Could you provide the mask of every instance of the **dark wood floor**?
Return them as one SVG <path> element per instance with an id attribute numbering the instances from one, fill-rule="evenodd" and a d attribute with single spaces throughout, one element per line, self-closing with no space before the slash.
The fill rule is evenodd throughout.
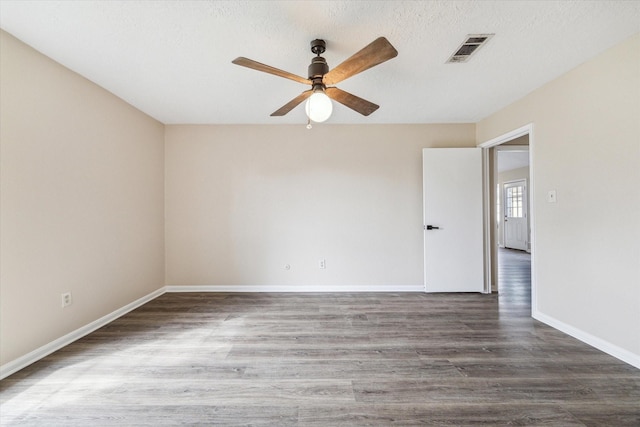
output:
<path id="1" fill-rule="evenodd" d="M 524 251 L 505 249 L 499 249 L 498 254 L 498 282 L 499 304 L 502 310 L 521 310 L 522 314 L 531 315 L 531 255 Z"/>
<path id="2" fill-rule="evenodd" d="M 513 256 L 522 262 L 503 266 L 500 295 L 395 293 L 301 294 L 166 294 L 88 336 L 0 382 L 0 423 L 4 425 L 57 425 L 72 426 L 197 424 L 234 426 L 469 425 L 640 426 L 640 371 L 532 319 L 526 270 L 527 254 L 502 252 L 500 256 Z"/>

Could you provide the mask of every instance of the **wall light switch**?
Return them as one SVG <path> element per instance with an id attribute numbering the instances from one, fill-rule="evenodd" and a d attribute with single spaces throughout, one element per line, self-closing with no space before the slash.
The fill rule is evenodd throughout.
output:
<path id="1" fill-rule="evenodd" d="M 549 190 L 547 194 L 547 202 L 550 203 L 556 203 L 557 201 L 557 199 L 556 190 Z"/>

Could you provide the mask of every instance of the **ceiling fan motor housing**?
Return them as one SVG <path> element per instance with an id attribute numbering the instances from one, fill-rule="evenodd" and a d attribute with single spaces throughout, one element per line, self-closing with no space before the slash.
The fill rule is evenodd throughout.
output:
<path id="1" fill-rule="evenodd" d="M 308 75 L 309 79 L 313 80 L 319 78 L 321 79 L 329 70 L 328 65 L 324 57 L 318 56 L 313 58 L 311 63 L 308 68 Z"/>

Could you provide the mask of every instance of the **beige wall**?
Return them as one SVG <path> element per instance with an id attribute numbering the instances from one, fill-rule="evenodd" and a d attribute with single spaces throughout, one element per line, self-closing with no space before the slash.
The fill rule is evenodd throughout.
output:
<path id="1" fill-rule="evenodd" d="M 99 87 L 40 54 L 4 32 L 0 32 L 0 142 L 1 179 L 0 222 L 1 243 L 0 250 L 0 363 L 4 364 L 83 326 L 163 286 L 163 125 L 138 111 Z M 61 309 L 61 292 L 72 291 L 73 305 Z"/>
<path id="2" fill-rule="evenodd" d="M 434 125 L 321 125 L 309 130 L 302 124 L 289 126 L 166 126 L 166 285 L 258 286 L 336 287 L 423 287 L 422 179 L 421 150 L 426 147 L 475 146 L 475 128 L 474 124 Z M 317 261 L 322 258 L 326 260 L 326 270 L 319 270 Z"/>
<path id="3" fill-rule="evenodd" d="M 635 360 L 640 360 L 640 240 L 640 51 L 640 34 L 635 36 L 591 60 L 477 124 L 477 142 L 481 143 L 532 122 L 534 129 L 532 141 L 535 212 L 534 271 L 537 288 L 538 317 L 572 328 L 604 346 L 611 345 Z M 554 188 L 557 192 L 557 203 L 546 203 L 546 193 Z"/>

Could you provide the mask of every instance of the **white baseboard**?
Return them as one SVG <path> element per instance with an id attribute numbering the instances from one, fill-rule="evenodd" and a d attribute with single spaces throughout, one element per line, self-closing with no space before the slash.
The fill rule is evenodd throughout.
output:
<path id="1" fill-rule="evenodd" d="M 581 330 L 556 319 L 537 311 L 532 313 L 532 317 L 585 343 L 610 355 L 622 361 L 640 369 L 640 356 L 617 346 L 611 343 Z"/>
<path id="2" fill-rule="evenodd" d="M 165 287 L 166 292 L 236 292 L 277 293 L 281 292 L 304 293 L 341 292 L 424 292 L 424 287 L 421 285 L 387 286 L 347 285 L 348 286 L 327 286 L 323 285 L 305 286 L 276 285 L 258 286 L 247 286 L 243 285 L 231 286 L 224 286 L 202 285 L 195 286 L 191 285 L 169 285 Z"/>
<path id="3" fill-rule="evenodd" d="M 131 303 L 84 326 L 53 341 L 19 358 L 0 366 L 0 380 L 3 379 L 71 343 L 81 338 L 102 327 L 133 310 L 165 293 L 165 288 L 163 287 Z"/>

